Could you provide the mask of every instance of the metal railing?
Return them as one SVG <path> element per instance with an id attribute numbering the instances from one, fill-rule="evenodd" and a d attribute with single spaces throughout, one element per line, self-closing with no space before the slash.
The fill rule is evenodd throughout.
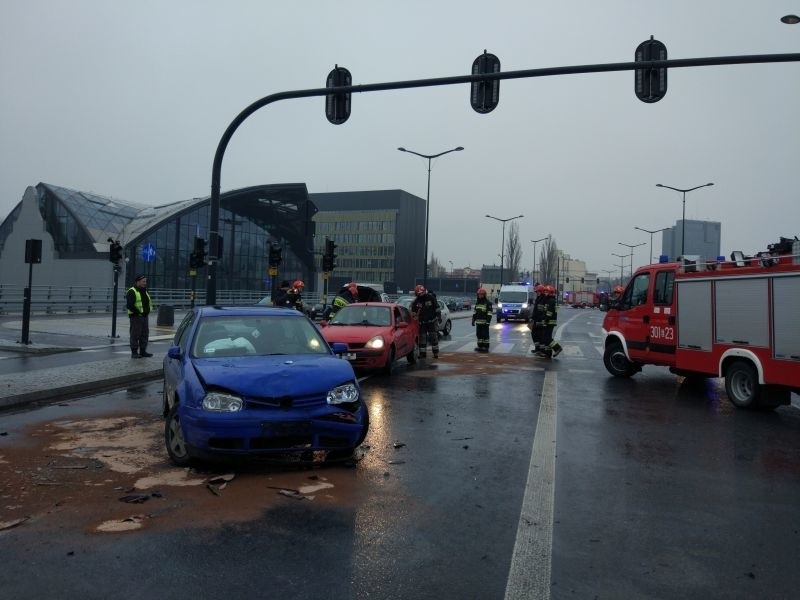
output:
<path id="1" fill-rule="evenodd" d="M 32 286 L 31 295 L 31 314 L 42 315 L 58 314 L 111 313 L 113 309 L 113 286 L 107 287 L 73 286 L 66 287 L 54 286 Z M 177 310 L 186 310 L 192 306 L 191 289 L 159 289 L 147 290 L 153 301 L 154 309 L 163 306 L 170 306 Z M 24 286 L 0 285 L 0 316 L 22 315 L 24 302 Z M 269 294 L 269 292 L 248 290 L 217 290 L 217 305 L 253 305 Z M 313 293 L 309 292 L 302 294 L 304 305 L 322 304 L 322 293 Z M 125 289 L 121 288 L 118 290 L 117 307 L 118 314 L 126 314 Z M 194 304 L 198 306 L 205 304 L 205 290 L 196 292 Z M 328 293 L 328 305 L 336 294 Z M 398 296 L 390 296 L 390 300 L 395 300 Z"/>
<path id="2" fill-rule="evenodd" d="M 113 309 L 113 287 L 65 286 L 31 286 L 31 314 L 111 313 Z M 154 307 L 169 305 L 176 309 L 187 309 L 192 305 L 191 290 L 183 289 L 155 289 L 148 291 L 153 301 Z M 23 311 L 25 287 L 0 284 L 0 315 L 21 315 Z M 217 300 L 219 305 L 241 305 L 254 304 L 267 294 L 261 291 L 239 290 L 219 290 Z M 125 289 L 118 289 L 117 313 L 126 313 L 125 298 Z M 196 293 L 195 305 L 205 304 L 205 291 Z M 309 301 L 313 301 L 312 296 L 308 295 Z"/>

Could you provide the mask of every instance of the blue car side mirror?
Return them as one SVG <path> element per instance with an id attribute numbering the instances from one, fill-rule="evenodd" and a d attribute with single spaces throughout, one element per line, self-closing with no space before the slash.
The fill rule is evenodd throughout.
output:
<path id="1" fill-rule="evenodd" d="M 168 349 L 167 356 L 172 359 L 182 359 L 182 352 L 180 346 L 174 345 L 176 346 L 172 346 Z"/>

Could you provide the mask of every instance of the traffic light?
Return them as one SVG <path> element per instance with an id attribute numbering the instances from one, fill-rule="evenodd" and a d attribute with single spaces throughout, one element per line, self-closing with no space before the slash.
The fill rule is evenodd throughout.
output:
<path id="1" fill-rule="evenodd" d="M 638 99 L 647 103 L 657 102 L 665 96 L 667 89 L 667 68 L 645 68 L 643 69 L 635 69 L 635 93 Z M 652 37 L 643 42 L 635 50 L 635 62 L 658 61 L 667 60 L 667 50 L 665 45 Z"/>
<path id="2" fill-rule="evenodd" d="M 470 102 L 473 109 L 477 112 L 483 114 L 491 112 L 499 104 L 499 87 L 500 83 L 499 79 L 484 81 L 475 81 L 471 83 Z M 484 49 L 484 53 L 477 57 L 474 61 L 472 67 L 472 75 L 483 74 L 500 73 L 500 61 L 496 55 L 488 53 Z"/>
<path id="3" fill-rule="evenodd" d="M 282 261 L 282 248 L 276 243 L 274 242 L 270 244 L 268 263 L 270 267 L 275 267 L 279 266 Z"/>
<path id="4" fill-rule="evenodd" d="M 581 277 L 581 283 L 585 283 L 584 278 L 585 277 Z"/>
<path id="5" fill-rule="evenodd" d="M 568 283 L 569 283 L 570 279 L 568 275 L 565 279 L 565 282 Z"/>
<path id="6" fill-rule="evenodd" d="M 193 269 L 204 267 L 206 263 L 205 260 L 206 252 L 205 250 L 206 240 L 199 237 L 195 237 L 194 250 L 190 256 L 190 267 Z"/>
<path id="7" fill-rule="evenodd" d="M 121 244 L 117 241 L 113 241 L 109 238 L 110 243 L 109 250 L 109 260 L 117 266 L 123 258 L 123 250 Z"/>
<path id="8" fill-rule="evenodd" d="M 325 108 L 326 118 L 333 124 L 342 124 L 349 118 L 351 109 L 351 93 L 326 94 Z M 352 77 L 349 71 L 345 68 L 336 66 L 328 75 L 326 81 L 326 87 L 331 88 L 348 86 L 352 86 Z"/>
<path id="9" fill-rule="evenodd" d="M 332 272 L 336 267 L 335 261 L 336 255 L 335 253 L 336 245 L 334 241 L 326 238 L 322 262 L 322 270 L 325 272 Z"/>

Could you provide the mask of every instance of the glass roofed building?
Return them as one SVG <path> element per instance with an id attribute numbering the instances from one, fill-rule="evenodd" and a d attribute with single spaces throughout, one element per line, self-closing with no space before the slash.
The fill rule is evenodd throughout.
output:
<path id="1" fill-rule="evenodd" d="M 22 200 L 0 225 L 0 281 L 4 285 L 28 286 L 28 271 L 25 267 L 25 246 L 28 239 L 42 239 L 42 260 L 35 268 L 34 285 L 111 287 L 113 280 L 113 266 L 109 261 L 109 240 L 118 240 L 124 249 L 120 282 L 128 286 L 137 273 L 147 274 L 151 288 L 172 289 L 190 289 L 197 285 L 200 301 L 206 278 L 206 268 L 196 270 L 197 280 L 193 282 L 188 261 L 197 237 L 208 239 L 210 197 L 191 199 L 158 206 L 146 206 L 43 183 L 27 189 Z M 313 249 L 315 205 L 309 199 L 305 184 L 258 185 L 221 194 L 219 220 L 222 251 L 216 268 L 217 290 L 237 290 L 268 291 L 273 283 L 268 274 L 267 258 L 269 244 L 276 241 L 283 249 L 280 279 L 306 279 L 313 286 L 315 267 Z"/>
<path id="2" fill-rule="evenodd" d="M 307 293 L 323 293 L 324 286 L 320 259 L 327 237 L 337 243 L 336 269 L 330 274 L 329 289 L 332 294 L 346 281 L 370 282 L 409 290 L 422 275 L 424 264 L 425 200 L 400 189 L 309 194 L 304 183 L 261 185 L 224 192 L 220 198 L 219 231 L 222 249 L 216 265 L 216 302 L 247 301 L 248 293 L 237 296 L 235 292 L 251 292 L 266 295 L 282 280 L 304 280 Z M 26 190 L 21 201 L 0 224 L 0 286 L 27 287 L 29 271 L 25 262 L 26 239 L 42 240 L 41 262 L 33 267 L 33 286 L 112 288 L 114 284 L 114 266 L 109 260 L 110 241 L 119 241 L 123 248 L 118 285 L 128 287 L 137 273 L 147 275 L 150 288 L 159 292 L 172 291 L 175 298 L 189 298 L 188 292 L 195 289 L 197 302 L 204 302 L 209 268 L 190 269 L 190 255 L 195 251 L 195 238 L 209 239 L 210 196 L 151 206 L 129 202 L 41 182 Z M 268 263 L 269 247 L 275 242 L 283 249 L 278 274 L 270 277 Z"/>

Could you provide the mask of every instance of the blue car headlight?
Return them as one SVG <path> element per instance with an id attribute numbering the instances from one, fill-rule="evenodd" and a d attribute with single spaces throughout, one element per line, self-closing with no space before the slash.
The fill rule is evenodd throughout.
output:
<path id="1" fill-rule="evenodd" d="M 212 391 L 207 393 L 203 400 L 202 405 L 204 410 L 216 412 L 234 412 L 241 411 L 243 407 L 243 401 L 240 397 L 230 394 L 222 392 L 216 392 Z"/>
<path id="2" fill-rule="evenodd" d="M 334 405 L 348 403 L 352 403 L 358 401 L 359 397 L 359 392 L 358 387 L 353 383 L 351 382 L 346 384 L 338 386 L 328 391 L 326 400 L 328 404 Z"/>
<path id="3" fill-rule="evenodd" d="M 368 341 L 365 345 L 366 348 L 375 349 L 382 349 L 385 344 L 383 337 L 379 335 L 374 337 Z"/>

